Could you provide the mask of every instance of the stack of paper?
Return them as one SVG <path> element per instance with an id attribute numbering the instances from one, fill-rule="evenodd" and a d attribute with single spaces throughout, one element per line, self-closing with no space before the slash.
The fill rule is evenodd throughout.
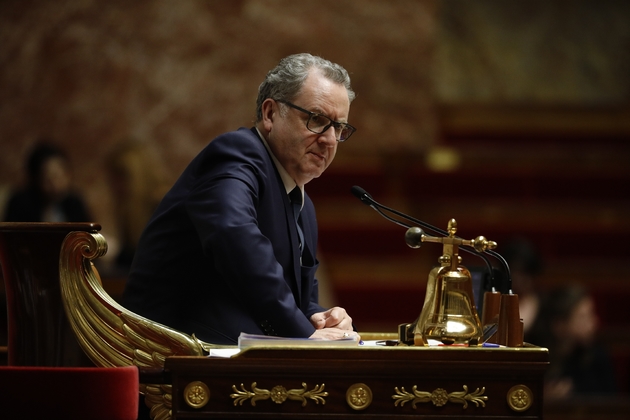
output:
<path id="1" fill-rule="evenodd" d="M 264 347 L 315 347 L 326 346 L 359 346 L 359 341 L 358 336 L 352 336 L 345 338 L 333 340 L 308 338 L 292 338 L 251 334 L 241 333 L 239 337 L 238 344 L 239 349 L 243 349 L 255 346 Z"/>

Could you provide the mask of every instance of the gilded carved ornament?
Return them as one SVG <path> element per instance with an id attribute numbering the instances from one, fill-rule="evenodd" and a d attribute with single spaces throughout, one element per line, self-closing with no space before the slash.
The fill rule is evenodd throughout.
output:
<path id="1" fill-rule="evenodd" d="M 204 382 L 198 381 L 193 381 L 186 386 L 183 393 L 184 397 L 184 401 L 191 407 L 197 409 L 204 407 L 208 402 L 210 398 L 210 391 L 208 387 Z"/>
<path id="2" fill-rule="evenodd" d="M 372 403 L 373 397 L 370 387 L 363 383 L 356 383 L 349 387 L 346 393 L 346 401 L 351 408 L 358 411 L 366 409 Z"/>
<path id="3" fill-rule="evenodd" d="M 229 396 L 234 399 L 234 405 L 242 405 L 245 401 L 250 400 L 252 406 L 255 406 L 257 401 L 270 399 L 277 404 L 282 404 L 287 400 L 301 401 L 303 407 L 307 405 L 308 399 L 312 400 L 317 404 L 321 403 L 325 405 L 325 398 L 329 393 L 324 391 L 325 384 L 315 386 L 312 390 L 308 391 L 306 383 L 302 383 L 302 389 L 292 389 L 288 390 L 283 386 L 277 385 L 270 390 L 258 388 L 256 382 L 251 383 L 251 391 L 246 390 L 242 382 L 240 385 L 241 391 L 235 385 L 231 386 L 234 393 Z"/>
<path id="4" fill-rule="evenodd" d="M 513 411 L 520 412 L 527 411 L 525 410 L 529 409 L 533 402 L 533 394 L 529 387 L 521 384 L 512 387 L 507 393 L 507 401 L 508 405 Z"/>
<path id="5" fill-rule="evenodd" d="M 107 242 L 101 234 L 78 231 L 69 233 L 63 242 L 60 254 L 60 286 L 65 312 L 80 345 L 85 353 L 96 365 L 101 367 L 134 366 L 154 368 L 163 368 L 167 356 L 201 356 L 212 346 L 188 335 L 138 315 L 124 308 L 111 298 L 103 288 L 98 273 L 91 261 L 107 253 Z M 151 409 L 151 417 L 156 420 L 170 420 L 172 416 L 172 386 L 168 384 L 139 384 L 139 392 L 145 395 L 145 401 Z"/>
<path id="6" fill-rule="evenodd" d="M 473 392 L 469 394 L 467 385 L 463 385 L 464 391 L 448 393 L 445 389 L 438 388 L 431 392 L 422 391 L 418 391 L 416 385 L 414 385 L 411 393 L 406 391 L 403 386 L 399 391 L 398 387 L 395 387 L 396 394 L 392 396 L 395 406 L 403 406 L 406 402 L 411 402 L 413 408 L 416 409 L 416 404 L 431 402 L 436 406 L 442 406 L 449 402 L 462 404 L 465 410 L 468 406 L 468 402 L 472 402 L 478 407 L 480 406 L 485 407 L 485 402 L 489 398 L 483 395 L 486 387 L 478 388 Z"/>

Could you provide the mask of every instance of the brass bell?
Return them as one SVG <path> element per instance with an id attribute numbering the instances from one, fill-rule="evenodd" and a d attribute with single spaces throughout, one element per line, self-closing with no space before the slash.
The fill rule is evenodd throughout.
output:
<path id="1" fill-rule="evenodd" d="M 474 298 L 471 274 L 467 268 L 460 265 L 461 261 L 458 251 L 460 245 L 472 246 L 479 251 L 496 247 L 496 243 L 487 240 L 481 236 L 474 240 L 466 240 L 456 237 L 457 224 L 455 220 L 451 219 L 448 224 L 448 237 L 433 237 L 425 235 L 420 228 L 410 228 L 406 234 L 406 243 L 412 247 L 418 247 L 421 242 L 437 242 L 443 244 L 443 254 L 439 259 L 440 266 L 432 269 L 429 275 L 424 303 L 421 313 L 413 329 L 414 345 L 428 345 L 429 340 L 435 340 L 447 345 L 456 344 L 465 344 L 476 345 L 482 341 L 483 329 L 474 302 Z"/>

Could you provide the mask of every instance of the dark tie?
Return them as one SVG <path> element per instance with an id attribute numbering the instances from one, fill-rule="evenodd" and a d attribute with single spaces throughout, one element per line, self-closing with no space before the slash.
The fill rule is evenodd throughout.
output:
<path id="1" fill-rule="evenodd" d="M 302 205 L 302 195 L 301 191 L 299 187 L 295 187 L 289 194 L 289 196 L 292 206 L 296 225 L 299 237 L 299 241 L 300 253 L 304 252 L 303 251 L 303 247 L 304 239 L 303 232 L 298 221 Z"/>

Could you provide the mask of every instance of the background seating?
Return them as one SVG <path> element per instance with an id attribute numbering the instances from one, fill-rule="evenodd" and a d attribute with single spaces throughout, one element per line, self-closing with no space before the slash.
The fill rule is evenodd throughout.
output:
<path id="1" fill-rule="evenodd" d="M 101 226 L 90 223 L 0 223 L 0 262 L 4 279 L 7 309 L 7 364 L 15 366 L 94 366 L 80 348 L 65 315 L 61 298 L 59 282 L 59 256 L 62 242 L 67 234 L 72 231 L 99 231 Z"/>

